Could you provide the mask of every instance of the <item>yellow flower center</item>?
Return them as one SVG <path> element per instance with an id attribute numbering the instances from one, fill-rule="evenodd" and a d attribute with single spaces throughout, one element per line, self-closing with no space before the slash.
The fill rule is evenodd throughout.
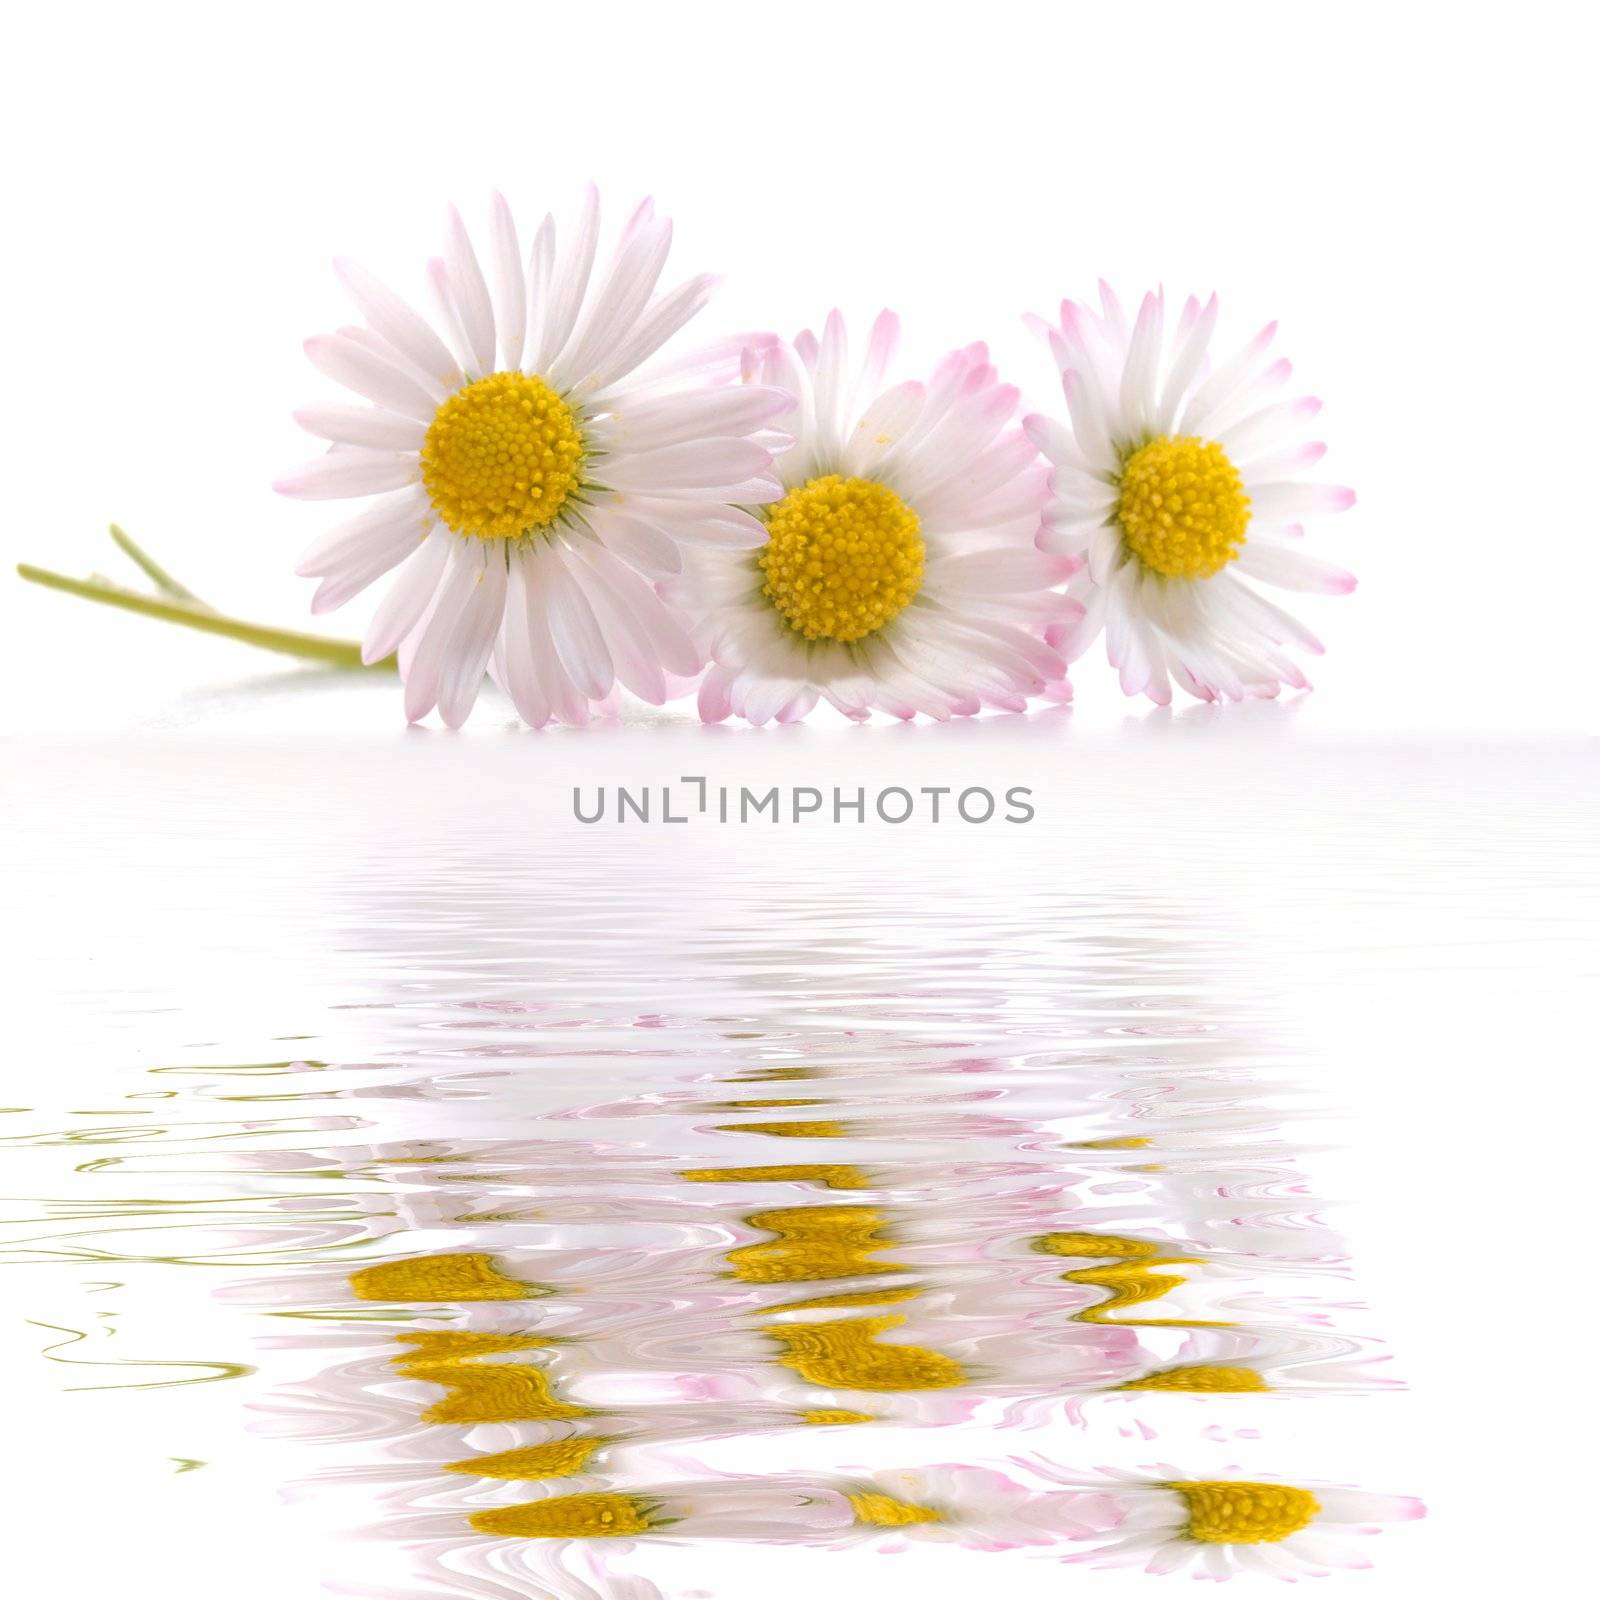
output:
<path id="1" fill-rule="evenodd" d="M 643 1534 L 661 1525 L 654 1503 L 626 1494 L 598 1492 L 553 1497 L 517 1505 L 498 1507 L 473 1513 L 467 1520 L 477 1532 L 517 1537 L 544 1538 L 620 1537 Z"/>
<path id="2" fill-rule="evenodd" d="M 850 1495 L 849 1500 L 859 1522 L 872 1527 L 894 1528 L 939 1522 L 943 1520 L 940 1512 L 928 1507 L 901 1501 L 882 1493 L 870 1492 Z"/>
<path id="3" fill-rule="evenodd" d="M 877 1419 L 871 1414 L 843 1409 L 823 1408 L 799 1412 L 800 1419 L 804 1424 L 828 1426 L 867 1423 Z"/>
<path id="4" fill-rule="evenodd" d="M 443 521 L 456 532 L 485 539 L 512 538 L 549 526 L 579 482 L 585 447 L 571 409 L 541 378 L 515 372 L 499 372 L 470 383 L 444 400 L 428 429 L 421 454 L 423 485 Z"/>
<path id="5" fill-rule="evenodd" d="M 769 1181 L 816 1182 L 827 1188 L 836 1190 L 868 1188 L 868 1177 L 860 1168 L 839 1164 L 786 1164 L 735 1168 L 685 1170 L 680 1175 L 689 1181 L 704 1182 L 748 1182 Z"/>
<path id="6" fill-rule="evenodd" d="M 775 1240 L 736 1248 L 726 1255 L 738 1280 L 751 1283 L 803 1282 L 899 1270 L 893 1264 L 873 1261 L 870 1257 L 892 1247 L 883 1234 L 887 1220 L 874 1208 L 853 1205 L 780 1208 L 754 1213 L 746 1219 L 750 1226 L 779 1235 Z"/>
<path id="7" fill-rule="evenodd" d="M 423 1413 L 423 1421 L 438 1423 L 477 1424 L 524 1421 L 564 1421 L 592 1416 L 587 1407 L 563 1402 L 551 1393 L 549 1374 L 537 1366 L 508 1363 L 483 1363 L 479 1364 L 442 1364 L 424 1371 L 413 1368 L 409 1374 L 446 1388 L 448 1395 Z"/>
<path id="8" fill-rule="evenodd" d="M 763 1331 L 788 1348 L 778 1361 L 818 1387 L 880 1392 L 900 1392 L 960 1387 L 968 1378 L 960 1363 L 940 1352 L 916 1345 L 878 1343 L 878 1334 L 903 1324 L 904 1318 L 895 1314 L 873 1318 L 770 1326 Z"/>
<path id="9" fill-rule="evenodd" d="M 609 1441 L 602 1438 L 574 1437 L 479 1456 L 447 1464 L 444 1470 L 454 1473 L 503 1480 L 522 1480 L 572 1476 L 585 1470 L 593 1454 Z"/>
<path id="10" fill-rule="evenodd" d="M 827 1099 L 820 1097 L 792 1098 L 767 1098 L 732 1100 L 720 1103 L 716 1108 L 726 1110 L 776 1108 L 786 1108 L 821 1105 L 831 1103 Z"/>
<path id="11" fill-rule="evenodd" d="M 919 1297 L 922 1291 L 915 1287 L 887 1288 L 847 1292 L 782 1303 L 772 1309 L 784 1312 L 805 1310 L 864 1307 L 905 1302 Z"/>
<path id="12" fill-rule="evenodd" d="M 1158 1255 L 1160 1246 L 1152 1242 L 1123 1236 L 1101 1235 L 1084 1232 L 1053 1232 L 1037 1237 L 1032 1246 L 1040 1252 L 1069 1257 L 1086 1258 L 1134 1258 Z"/>
<path id="13" fill-rule="evenodd" d="M 1311 1491 L 1289 1486 L 1254 1482 L 1214 1481 L 1186 1481 L 1165 1485 L 1182 1495 L 1190 1517 L 1184 1533 L 1193 1540 L 1210 1543 L 1251 1544 L 1281 1541 L 1308 1526 L 1321 1508 Z"/>
<path id="14" fill-rule="evenodd" d="M 412 1303 L 527 1299 L 552 1292 L 546 1287 L 509 1278 L 500 1272 L 488 1253 L 472 1252 L 407 1258 L 360 1269 L 350 1275 L 350 1287 L 357 1300 Z"/>
<path id="15" fill-rule="evenodd" d="M 758 561 L 765 580 L 763 592 L 792 629 L 809 640 L 856 641 L 882 628 L 910 604 L 922 584 L 925 550 L 917 515 L 882 483 L 829 473 L 790 491 L 768 512 L 769 541 Z"/>
<path id="16" fill-rule="evenodd" d="M 1193 437 L 1159 437 L 1130 454 L 1123 465 L 1116 517 L 1127 545 L 1147 569 L 1168 577 L 1192 579 L 1213 577 L 1239 554 L 1250 518 L 1250 503 L 1239 474 L 1219 444 Z"/>
<path id="17" fill-rule="evenodd" d="M 1260 1373 L 1249 1367 L 1222 1365 L 1195 1364 L 1162 1370 L 1117 1386 L 1123 1390 L 1149 1390 L 1203 1393 L 1254 1393 L 1267 1391 L 1268 1386 Z"/>
<path id="18" fill-rule="evenodd" d="M 848 1136 L 846 1126 L 837 1120 L 802 1122 L 756 1122 L 715 1125 L 714 1131 L 754 1133 L 774 1137 L 815 1138 L 839 1138 Z"/>
<path id="19" fill-rule="evenodd" d="M 458 1329 L 406 1332 L 396 1336 L 398 1343 L 411 1347 L 393 1358 L 393 1364 L 408 1375 L 423 1375 L 440 1367 L 451 1367 L 482 1357 L 550 1347 L 552 1340 L 538 1335 Z"/>

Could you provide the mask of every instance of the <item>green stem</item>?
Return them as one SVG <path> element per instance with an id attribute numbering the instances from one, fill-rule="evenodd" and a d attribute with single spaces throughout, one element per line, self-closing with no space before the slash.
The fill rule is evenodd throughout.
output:
<path id="1" fill-rule="evenodd" d="M 22 579 L 55 590 L 197 630 L 212 633 L 276 653 L 339 668 L 394 671 L 397 663 L 393 655 L 370 665 L 362 661 L 359 643 L 250 623 L 228 617 L 195 600 L 153 598 L 103 581 L 81 580 L 21 562 L 16 568 Z M 135 554 L 134 558 L 149 573 L 151 569 Z"/>
<path id="2" fill-rule="evenodd" d="M 144 571 L 161 591 L 171 599 L 209 610 L 213 609 L 168 573 L 117 524 L 113 523 L 109 526 L 110 536 L 120 549 Z"/>

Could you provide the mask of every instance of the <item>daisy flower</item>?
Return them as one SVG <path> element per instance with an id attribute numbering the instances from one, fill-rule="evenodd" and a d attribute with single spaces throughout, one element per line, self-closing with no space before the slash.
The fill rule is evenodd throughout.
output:
<path id="1" fill-rule="evenodd" d="M 820 340 L 805 332 L 791 345 L 776 340 L 745 357 L 745 381 L 794 395 L 792 408 L 774 420 L 796 443 L 774 463 L 783 488 L 746 547 L 696 551 L 670 592 L 699 620 L 698 637 L 713 663 L 700 690 L 699 709 L 708 722 L 737 714 L 754 723 L 798 721 L 823 697 L 852 720 L 878 709 L 908 720 L 920 713 L 942 720 L 990 705 L 1016 711 L 1062 675 L 1063 662 L 1041 637 L 1046 626 L 1077 616 L 1078 606 L 1050 590 L 1072 571 L 1073 561 L 1035 549 L 1044 497 L 1044 471 L 1027 436 L 1009 424 L 1018 391 L 999 382 L 981 343 L 948 355 L 928 381 L 882 385 L 898 336 L 898 320 L 886 311 L 875 321 L 860 368 L 851 365 L 843 319 L 833 312 Z"/>
<path id="2" fill-rule="evenodd" d="M 1186 1479 L 1177 1468 L 1161 1466 L 1157 1476 L 1105 1471 L 1100 1475 L 1123 1505 L 1115 1536 L 1091 1551 L 1065 1559 L 1100 1564 L 1142 1563 L 1149 1573 L 1168 1573 L 1192 1566 L 1198 1576 L 1220 1581 L 1241 1573 L 1263 1574 L 1288 1580 L 1371 1564 L 1351 1542 L 1354 1535 L 1377 1533 L 1382 1524 L 1423 1517 L 1426 1509 L 1417 1499 L 1324 1485 L 1310 1487 L 1238 1478 Z M 1030 1463 L 1042 1475 L 1064 1481 L 1062 1475 L 1041 1463 Z"/>
<path id="3" fill-rule="evenodd" d="M 1276 695 L 1281 686 L 1310 687 L 1288 648 L 1322 653 L 1319 640 L 1257 587 L 1346 594 L 1356 583 L 1348 573 L 1298 549 L 1304 519 L 1349 508 L 1353 491 L 1303 480 L 1326 447 L 1307 438 L 1320 401 L 1278 396 L 1292 369 L 1271 354 L 1275 323 L 1213 369 L 1207 365 L 1218 302 L 1189 299 L 1169 333 L 1163 294 L 1147 294 L 1131 327 L 1115 295 L 1102 283 L 1099 312 L 1064 300 L 1058 327 L 1040 323 L 1059 368 L 1071 427 L 1037 415 L 1025 419 L 1027 433 L 1056 468 L 1041 549 L 1085 564 L 1069 590 L 1083 605 L 1083 615 L 1052 632 L 1051 639 L 1071 661 L 1105 632 L 1107 653 L 1126 693 L 1170 704 L 1172 681 L 1207 702 Z"/>
<path id="4" fill-rule="evenodd" d="M 333 448 L 275 485 L 281 493 L 310 500 L 364 498 L 370 503 L 317 542 L 297 570 L 320 579 L 312 610 L 328 612 L 393 571 L 361 646 L 369 664 L 398 652 L 407 718 L 416 722 L 436 707 L 450 727 L 466 720 L 488 668 L 530 725 L 585 721 L 618 684 L 657 704 L 702 662 L 683 625 L 660 601 L 653 583 L 680 570 L 684 545 L 748 543 L 762 526 L 743 506 L 778 497 L 765 425 L 788 401 L 765 388 L 713 382 L 732 373 L 737 344 L 643 375 L 639 368 L 703 306 L 714 280 L 701 276 L 658 295 L 672 228 L 646 201 L 626 224 L 608 263 L 597 270 L 598 198 L 590 188 L 572 239 L 559 249 L 553 219 L 545 217 L 525 258 L 508 205 L 497 195 L 483 261 L 452 208 L 443 257 L 430 263 L 437 327 L 358 265 L 340 261 L 336 270 L 365 323 L 306 341 L 313 365 L 368 403 L 315 406 L 295 413 L 298 422 Z"/>

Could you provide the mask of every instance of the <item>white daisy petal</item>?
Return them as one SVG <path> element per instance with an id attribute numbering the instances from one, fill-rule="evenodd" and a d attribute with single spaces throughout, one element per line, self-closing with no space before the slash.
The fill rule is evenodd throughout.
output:
<path id="1" fill-rule="evenodd" d="M 495 370 L 495 321 L 487 283 L 458 210 L 452 205 L 448 208 L 444 259 L 450 298 L 469 344 L 475 365 L 473 375 L 480 376 Z"/>
<path id="2" fill-rule="evenodd" d="M 590 526 L 602 544 L 637 570 L 656 578 L 669 578 L 682 572 L 682 555 L 679 545 L 672 536 L 641 517 L 630 515 L 603 502 L 588 514 Z"/>
<path id="3" fill-rule="evenodd" d="M 535 572 L 544 599 L 551 635 L 559 663 L 579 690 L 591 699 L 599 699 L 610 690 L 614 677 L 610 653 L 587 596 L 569 566 L 569 559 L 559 546 L 551 544 L 539 552 Z"/>
<path id="4" fill-rule="evenodd" d="M 1120 414 L 1130 431 L 1141 434 L 1148 430 L 1155 411 L 1153 389 L 1164 321 L 1163 301 L 1159 292 L 1145 295 L 1135 325 L 1125 361 L 1120 389 Z"/>
<path id="5" fill-rule="evenodd" d="M 1270 403 L 1217 430 L 1214 436 L 1233 462 L 1243 465 L 1267 453 L 1282 450 L 1321 410 L 1321 402 L 1314 397 L 1304 397 L 1300 399 Z"/>
<path id="6" fill-rule="evenodd" d="M 420 420 L 377 408 L 345 405 L 329 405 L 297 409 L 293 414 L 295 422 L 308 432 L 331 442 L 382 450 L 417 451 L 421 449 L 427 429 Z"/>
<path id="7" fill-rule="evenodd" d="M 291 497 L 312 500 L 359 497 L 401 488 L 418 480 L 416 457 L 389 451 L 371 451 L 351 448 L 335 450 L 278 479 L 273 486 L 277 492 Z"/>
<path id="8" fill-rule="evenodd" d="M 1282 482 L 1252 485 L 1251 502 L 1253 515 L 1264 522 L 1272 523 L 1295 522 L 1307 517 L 1330 514 L 1348 509 L 1355 503 L 1355 494 L 1351 489 L 1322 484 Z"/>
<path id="9" fill-rule="evenodd" d="M 356 516 L 338 525 L 320 537 L 305 553 L 295 570 L 298 576 L 323 576 L 347 556 L 374 545 L 384 545 L 403 535 L 414 544 L 423 537 L 429 518 L 429 507 L 426 497 L 418 487 L 400 490 L 375 498 Z"/>
<path id="10" fill-rule="evenodd" d="M 586 384 L 584 392 L 591 392 L 597 401 L 613 386 L 630 375 L 706 305 L 718 281 L 714 275 L 706 274 L 690 280 L 657 300 L 639 319 L 631 333 L 618 341 L 609 358 Z"/>
<path id="11" fill-rule="evenodd" d="M 459 386 L 463 375 L 453 354 L 428 324 L 409 304 L 356 262 L 342 258 L 334 262 L 334 271 L 371 328 L 390 344 L 401 357 L 448 392 Z"/>
<path id="12" fill-rule="evenodd" d="M 538 372 L 544 338 L 544 330 L 549 312 L 555 259 L 555 225 L 553 217 L 547 213 L 539 226 L 529 253 L 525 276 L 525 297 L 527 322 L 522 370 L 532 373 Z"/>
<path id="13" fill-rule="evenodd" d="M 609 487 L 625 491 L 658 492 L 690 488 L 711 488 L 735 485 L 767 468 L 772 458 L 764 448 L 748 440 L 730 437 L 705 439 L 609 460 L 598 468 Z"/>
<path id="14" fill-rule="evenodd" d="M 540 347 L 534 370 L 548 371 L 556 355 L 566 344 L 588 288 L 599 237 L 599 199 L 597 190 L 591 184 L 586 191 L 572 241 L 556 265 L 541 334 Z"/>
<path id="15" fill-rule="evenodd" d="M 492 549 L 485 554 L 480 573 L 446 648 L 437 699 L 442 720 L 451 728 L 460 728 L 468 718 L 481 687 L 492 647 L 504 619 L 508 569 L 502 551 Z"/>
<path id="16" fill-rule="evenodd" d="M 490 218 L 494 321 L 498 337 L 500 366 L 502 370 L 520 370 L 525 345 L 528 315 L 527 296 L 528 284 L 513 216 L 504 196 L 497 192 L 492 196 Z"/>
<path id="17" fill-rule="evenodd" d="M 427 536 L 422 543 L 406 560 L 375 611 L 363 640 L 362 659 L 370 665 L 394 653 L 418 624 L 432 600 L 445 567 L 453 540 L 450 535 L 437 531 Z"/>
<path id="18" fill-rule="evenodd" d="M 523 721 L 533 728 L 543 727 L 550 719 L 552 712 L 539 677 L 533 640 L 536 629 L 542 631 L 542 618 L 537 615 L 530 592 L 531 575 L 524 551 L 512 553 L 509 565 L 503 632 L 504 685 Z"/>
<path id="19" fill-rule="evenodd" d="M 426 423 L 431 421 L 437 408 L 437 400 L 431 396 L 419 381 L 345 335 L 325 335 L 309 338 L 303 343 L 307 356 L 320 371 L 337 383 L 379 406 Z"/>
<path id="20" fill-rule="evenodd" d="M 888 460 L 918 423 L 926 400 L 926 386 L 919 382 L 905 382 L 880 394 L 866 407 L 845 445 L 839 465 L 847 475 L 873 476 L 875 467 Z"/>
<path id="21" fill-rule="evenodd" d="M 1356 577 L 1333 564 L 1285 546 L 1252 540 L 1245 545 L 1236 562 L 1237 571 L 1275 587 L 1301 591 L 1334 594 L 1350 593 L 1356 586 Z"/>
<path id="22" fill-rule="evenodd" d="M 484 554 L 477 540 L 455 539 L 443 577 L 403 675 L 405 712 L 408 722 L 418 722 L 435 708 L 448 662 L 447 651 L 461 619 L 478 588 L 482 576 Z"/>
<path id="23" fill-rule="evenodd" d="M 750 386 L 732 386 L 723 388 L 694 391 L 643 401 L 628 408 L 624 419 L 599 431 L 600 438 L 640 451 L 660 449 L 718 435 L 744 435 L 788 411 L 791 401 L 779 390 Z"/>
<path id="24" fill-rule="evenodd" d="M 649 215 L 647 201 L 619 246 L 609 271 L 585 310 L 567 346 L 551 360 L 549 369 L 555 382 L 562 387 L 579 387 L 589 374 L 603 371 L 645 308 L 664 265 L 671 242 L 671 225 Z"/>

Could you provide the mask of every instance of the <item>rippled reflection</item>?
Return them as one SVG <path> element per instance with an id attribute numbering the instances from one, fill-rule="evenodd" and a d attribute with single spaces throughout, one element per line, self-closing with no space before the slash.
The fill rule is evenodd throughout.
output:
<path id="1" fill-rule="evenodd" d="M 1419 1513 L 1381 1480 L 1352 1489 L 1280 1472 L 1276 1440 L 1399 1385 L 1310 1177 L 1328 1088 L 1306 1069 L 1304 1036 L 1217 884 L 1073 883 L 1070 852 L 944 864 L 937 839 L 908 836 L 888 878 L 862 840 L 783 872 L 716 869 L 717 841 L 671 853 L 613 838 L 584 856 L 501 828 L 404 857 L 383 840 L 319 856 L 317 889 L 240 913 L 237 876 L 185 881 L 186 912 L 154 928 L 93 1044 L 93 1097 L 16 1114 L 4 1147 L 16 1178 L 6 1237 L 45 1358 L 70 1368 L 87 1415 L 105 1391 L 213 1387 L 231 1460 L 265 1451 L 297 1515 L 331 1516 L 360 1557 L 318 1576 L 332 1592 L 388 1597 L 678 1596 L 696 1585 L 672 1550 L 778 1546 L 830 1552 L 824 1581 L 868 1591 L 850 1553 L 938 1546 L 1055 1561 L 1297 1576 L 1365 1560 L 1357 1534 Z M 156 1435 L 165 1399 L 141 1399 Z"/>

